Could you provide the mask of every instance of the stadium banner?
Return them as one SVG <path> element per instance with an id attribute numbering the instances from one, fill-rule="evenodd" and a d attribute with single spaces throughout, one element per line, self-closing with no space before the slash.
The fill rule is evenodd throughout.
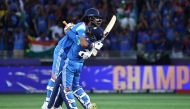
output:
<path id="1" fill-rule="evenodd" d="M 80 84 L 85 90 L 106 90 L 110 91 L 117 90 L 123 90 L 123 92 L 130 92 L 130 90 L 141 90 L 141 93 L 148 89 L 152 92 L 155 92 L 161 90 L 190 90 L 190 66 L 124 66 L 118 65 L 114 66 L 110 65 L 108 66 L 84 66 L 81 73 Z M 4 67 L 0 66 L 0 92 L 39 92 L 43 92 L 46 90 L 46 86 L 51 75 L 51 66 L 46 66 L 20 67 L 16 66 L 10 67 Z"/>

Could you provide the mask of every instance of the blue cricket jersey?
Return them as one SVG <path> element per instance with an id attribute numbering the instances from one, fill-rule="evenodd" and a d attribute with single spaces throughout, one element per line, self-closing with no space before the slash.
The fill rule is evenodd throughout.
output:
<path id="1" fill-rule="evenodd" d="M 66 53 L 67 54 L 69 50 L 73 43 L 73 40 L 68 37 L 68 35 L 66 35 L 59 41 L 57 46 L 58 46 L 63 49 L 64 49 L 64 53 Z"/>
<path id="2" fill-rule="evenodd" d="M 68 59 L 74 61 L 78 62 L 82 62 L 80 63 L 84 62 L 84 59 L 83 58 L 79 56 L 79 52 L 81 51 L 85 51 L 85 48 L 82 48 L 80 44 L 80 39 L 78 38 L 82 37 L 87 38 L 86 31 L 86 30 L 88 27 L 84 22 L 80 22 L 74 26 L 71 30 L 72 31 L 69 31 L 68 35 L 74 42 L 69 51 L 67 55 L 67 58 L 70 58 Z M 74 36 L 76 38 L 73 40 Z M 88 40 L 86 41 L 91 41 L 89 40 Z"/>
<path id="3" fill-rule="evenodd" d="M 64 49 L 64 53 L 67 54 L 69 51 L 73 43 L 76 43 L 78 41 L 76 37 L 76 34 L 70 31 L 73 31 L 71 30 L 69 31 L 67 31 L 66 35 L 59 41 L 57 46 L 58 46 L 63 49 Z"/>

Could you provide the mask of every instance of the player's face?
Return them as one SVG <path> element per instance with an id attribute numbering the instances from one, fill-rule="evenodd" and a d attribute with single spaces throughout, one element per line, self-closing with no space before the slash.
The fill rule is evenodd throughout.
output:
<path id="1" fill-rule="evenodd" d="M 102 22 L 102 19 L 98 18 L 95 17 L 94 20 L 96 22 L 96 26 L 100 26 Z"/>
<path id="2" fill-rule="evenodd" d="M 103 20 L 99 18 L 95 18 L 96 23 L 97 22 L 101 22 Z"/>

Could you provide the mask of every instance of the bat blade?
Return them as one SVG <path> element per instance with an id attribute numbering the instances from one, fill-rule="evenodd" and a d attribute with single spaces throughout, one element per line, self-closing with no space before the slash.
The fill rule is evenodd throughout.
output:
<path id="1" fill-rule="evenodd" d="M 113 27 L 116 21 L 116 17 L 117 16 L 113 15 L 109 23 L 105 29 L 104 31 L 104 35 L 102 39 L 100 41 L 102 42 L 107 36 Z M 92 54 L 94 55 L 92 56 L 96 56 L 97 54 L 97 49 L 96 51 L 94 50 Z"/>
<path id="2" fill-rule="evenodd" d="M 117 16 L 113 15 L 108 25 L 107 26 L 104 31 L 104 35 L 102 39 L 101 38 L 101 42 L 104 40 L 109 33 L 113 27 L 116 21 L 116 17 Z"/>

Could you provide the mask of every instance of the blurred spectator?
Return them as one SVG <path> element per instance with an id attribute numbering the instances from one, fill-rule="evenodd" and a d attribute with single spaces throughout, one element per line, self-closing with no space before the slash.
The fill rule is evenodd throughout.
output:
<path id="1" fill-rule="evenodd" d="M 170 20 L 169 23 L 168 27 L 165 27 L 165 29 L 166 37 L 170 40 L 168 41 L 172 41 L 174 37 L 175 26 L 174 22 Z"/>
<path id="2" fill-rule="evenodd" d="M 130 30 L 133 31 L 134 31 L 136 24 L 135 19 L 130 17 L 130 12 L 128 11 L 125 12 L 125 17 L 120 20 L 120 24 L 123 29 L 125 29 L 128 24 L 130 26 Z"/>
<path id="3" fill-rule="evenodd" d="M 130 0 L 126 1 L 127 3 L 127 8 L 126 6 L 127 9 L 125 10 L 130 12 L 130 17 L 134 19 L 136 23 L 137 21 L 137 17 L 138 9 L 136 5 L 135 0 Z"/>
<path id="4" fill-rule="evenodd" d="M 184 42 L 185 44 L 185 49 L 186 51 L 185 54 L 186 52 L 189 57 L 190 55 L 190 38 L 188 37 L 187 37 Z"/>
<path id="5" fill-rule="evenodd" d="M 145 51 L 148 52 L 153 52 L 155 49 L 154 41 L 152 31 L 152 29 L 148 29 L 148 33 L 143 36 L 143 40 L 142 41 L 145 47 Z"/>
<path id="6" fill-rule="evenodd" d="M 148 10 L 146 5 L 144 4 L 143 3 L 142 10 L 140 13 L 139 18 L 140 21 L 141 17 L 147 16 L 145 17 L 149 16 L 149 10 Z"/>
<path id="7" fill-rule="evenodd" d="M 180 36 L 179 32 L 177 31 L 175 31 L 174 40 L 173 38 L 172 45 L 172 56 L 176 58 L 182 58 L 183 56 L 182 47 L 183 49 L 183 42 L 181 37 Z"/>
<path id="8" fill-rule="evenodd" d="M 100 55 L 100 56 L 105 58 L 106 57 L 111 57 L 109 56 L 115 57 L 113 56 L 117 56 L 119 55 L 115 55 L 113 50 L 111 53 L 110 50 L 110 45 L 112 45 L 110 41 L 111 40 L 105 39 L 103 42 L 104 45 L 101 49 L 101 51 L 99 55 Z"/>
<path id="9" fill-rule="evenodd" d="M 167 50 L 168 46 L 168 44 L 167 40 L 163 31 L 159 31 L 158 36 L 153 36 L 155 45 L 157 51 L 163 51 Z"/>
<path id="10" fill-rule="evenodd" d="M 6 39 L 4 38 L 6 38 L 4 33 L 3 28 L 0 28 L 0 58 L 4 57 L 5 49 L 6 44 L 5 46 L 6 43 Z"/>
<path id="11" fill-rule="evenodd" d="M 164 1 L 163 5 L 164 4 L 162 7 L 162 16 L 166 16 L 166 14 L 170 16 L 169 17 L 173 18 L 171 17 L 173 17 L 174 7 L 172 4 L 171 0 L 162 0 L 162 3 Z"/>
<path id="12" fill-rule="evenodd" d="M 153 21 L 151 26 L 153 33 L 153 37 L 159 37 L 159 33 L 162 29 L 163 30 L 165 29 L 161 26 L 160 22 L 156 16 Z"/>
<path id="13" fill-rule="evenodd" d="M 13 32 L 14 31 L 8 31 L 7 33 L 6 31 L 5 37 L 7 37 L 8 43 L 7 42 L 8 47 L 7 45 L 7 51 L 8 57 L 12 57 L 13 55 L 14 39 Z"/>
<path id="14" fill-rule="evenodd" d="M 51 35 L 53 40 L 57 41 L 63 37 L 63 31 L 62 22 L 57 21 L 56 25 L 55 25 L 51 27 L 50 26 L 50 30 L 52 34 L 53 35 Z"/>
<path id="15" fill-rule="evenodd" d="M 129 33 L 129 29 L 123 29 L 121 33 L 120 40 L 119 38 L 120 50 L 120 56 L 123 57 L 129 57 L 131 54 L 132 47 L 132 43 L 130 42 L 132 42 L 132 38 Z"/>
<path id="16" fill-rule="evenodd" d="M 184 36 L 185 30 L 184 20 L 182 19 L 178 21 L 176 25 L 177 32 L 178 30 L 180 34 L 182 36 Z"/>
<path id="17" fill-rule="evenodd" d="M 59 6 L 60 6 L 62 2 L 67 1 L 65 0 L 56 0 L 56 5 Z"/>
<path id="18" fill-rule="evenodd" d="M 146 2 L 146 3 L 148 10 L 148 14 L 149 18 L 148 16 L 149 22 L 149 24 L 151 24 L 156 21 L 161 21 L 162 17 L 160 13 L 160 11 L 159 7 L 157 3 L 153 3 L 151 7 L 150 4 L 148 1 L 148 0 Z"/>
<path id="19" fill-rule="evenodd" d="M 119 6 L 117 4 L 118 2 L 113 1 L 115 0 L 109 1 L 110 0 L 105 0 L 103 1 L 107 1 L 106 6 L 107 6 L 106 9 L 106 19 L 109 18 L 110 18 L 114 15 L 112 14 L 117 15 L 117 8 L 115 8 Z M 119 1 L 121 0 L 117 0 Z"/>
<path id="20" fill-rule="evenodd" d="M 82 10 L 80 10 L 78 9 L 78 5 L 76 4 L 72 4 L 72 5 L 69 10 L 67 14 L 68 14 L 67 17 L 68 20 L 69 18 L 70 22 L 72 22 L 77 23 L 79 20 L 79 16 L 82 15 Z"/>
<path id="21" fill-rule="evenodd" d="M 24 45 L 25 38 L 22 28 L 17 27 L 14 32 L 13 34 L 14 38 L 14 45 L 13 52 L 14 58 L 23 58 L 24 56 L 24 49 L 25 43 Z"/>
<path id="22" fill-rule="evenodd" d="M 45 31 L 43 29 L 40 33 L 40 34 L 36 39 L 37 41 L 41 41 L 44 42 L 49 41 L 49 39 L 46 35 Z"/>
<path id="23" fill-rule="evenodd" d="M 14 27 L 15 29 L 18 25 L 20 19 L 19 18 L 15 13 L 16 13 L 16 10 L 12 10 L 11 13 L 9 13 L 4 16 L 3 16 L 2 20 L 4 24 L 3 24 L 6 31 L 12 31 L 13 33 Z"/>
<path id="24" fill-rule="evenodd" d="M 117 9 L 116 8 L 117 14 L 117 19 L 120 20 L 125 17 L 125 4 L 121 3 Z"/>
<path id="25" fill-rule="evenodd" d="M 185 32 L 185 37 L 190 38 L 190 24 L 186 27 Z"/>
<path id="26" fill-rule="evenodd" d="M 109 55 L 114 56 L 119 56 L 118 51 L 120 50 L 119 45 L 119 37 L 116 33 L 115 30 L 114 32 L 110 32 L 108 38 L 109 36 L 110 42 L 110 48 L 112 51 L 113 52 Z"/>
<path id="27" fill-rule="evenodd" d="M 147 34 L 148 27 L 149 27 L 147 22 L 141 14 L 139 21 L 139 23 L 137 27 L 138 31 L 137 29 L 137 51 L 140 52 L 145 50 L 145 47 L 143 43 L 142 43 L 144 35 Z"/>
<path id="28" fill-rule="evenodd" d="M 181 11 L 183 10 L 179 11 L 178 11 L 174 13 L 174 19 L 173 20 L 176 25 L 180 20 L 183 20 L 184 16 L 183 12 Z"/>
<path id="29" fill-rule="evenodd" d="M 3 23 L 2 20 L 3 16 L 5 16 L 8 12 L 8 10 L 5 3 L 1 1 L 0 4 L 0 27 L 3 27 Z"/>
<path id="30" fill-rule="evenodd" d="M 185 22 L 185 26 L 187 26 L 189 22 L 188 21 L 189 17 L 190 19 L 190 1 L 189 0 L 185 0 L 186 2 L 186 4 L 182 7 L 184 11 L 184 16 Z"/>
<path id="31" fill-rule="evenodd" d="M 28 26 L 31 26 L 32 24 L 32 16 L 33 18 L 32 13 L 30 9 L 30 4 L 28 3 L 24 5 L 24 18 Z M 21 22 L 23 23 L 23 27 L 25 22 Z M 31 30 L 31 27 L 30 28 Z"/>
<path id="32" fill-rule="evenodd" d="M 39 0 L 40 4 L 43 6 L 46 4 L 44 3 L 48 0 Z"/>
<path id="33" fill-rule="evenodd" d="M 184 41 L 185 49 L 186 50 L 185 52 L 189 57 L 190 55 L 190 37 L 186 37 Z"/>
<path id="34" fill-rule="evenodd" d="M 17 0 L 9 0 L 9 2 L 8 3 L 10 7 L 10 11 L 14 10 L 17 11 L 19 10 L 19 1 Z"/>
<path id="35" fill-rule="evenodd" d="M 107 12 L 106 14 L 106 9 L 104 5 L 106 5 L 106 1 L 105 3 L 102 1 L 101 1 L 97 4 L 96 8 L 100 13 L 100 14 L 103 18 L 104 19 L 105 19 Z"/>
<path id="36" fill-rule="evenodd" d="M 38 6 L 37 9 L 36 14 L 33 20 L 33 22 L 36 34 L 39 35 L 40 31 L 45 30 L 47 30 L 47 20 L 45 16 L 42 8 Z"/>
<path id="37" fill-rule="evenodd" d="M 117 32 L 111 32 L 108 37 L 110 38 L 110 40 L 111 46 L 110 44 L 111 50 L 119 50 L 119 41 L 118 43 L 119 38 L 117 34 L 115 33 Z"/>
<path id="38" fill-rule="evenodd" d="M 64 3 L 63 1 L 59 8 L 60 12 L 60 19 L 67 20 L 66 18 L 67 18 L 68 7 L 71 5 L 69 3 L 71 2 L 64 0 Z"/>
<path id="39" fill-rule="evenodd" d="M 44 9 L 47 16 L 50 11 L 57 12 L 58 12 L 58 6 L 56 5 L 54 1 L 56 0 L 48 0 L 48 2 L 44 7 Z"/>
<path id="40" fill-rule="evenodd" d="M 43 8 L 39 1 L 40 0 L 31 0 L 27 2 L 30 4 L 30 9 L 32 13 L 32 18 L 34 18 L 36 14 L 36 11 L 38 14 L 37 10 L 38 11 L 37 9 L 38 7 Z"/>
<path id="41" fill-rule="evenodd" d="M 170 27 L 170 24 L 173 23 L 174 23 L 170 17 L 170 16 L 169 12 L 168 15 L 167 13 L 163 19 L 163 20 L 162 24 L 164 28 L 166 28 Z"/>
<path id="42" fill-rule="evenodd" d="M 52 9 L 50 9 L 48 14 L 48 18 L 47 16 L 48 20 L 56 20 L 57 18 L 56 14 L 55 16 L 55 11 Z"/>

